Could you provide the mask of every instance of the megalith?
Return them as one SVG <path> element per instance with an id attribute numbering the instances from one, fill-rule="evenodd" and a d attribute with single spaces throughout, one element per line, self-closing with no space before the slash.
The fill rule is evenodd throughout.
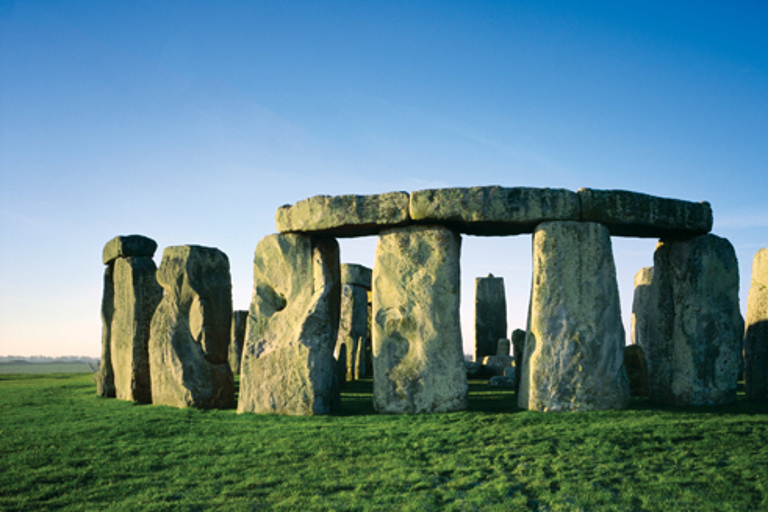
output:
<path id="1" fill-rule="evenodd" d="M 104 397 L 114 398 L 116 395 L 111 355 L 111 332 L 112 320 L 114 313 L 114 299 L 113 264 L 109 264 L 105 268 L 103 283 L 103 290 L 101 308 L 102 332 L 102 352 L 100 364 L 100 370 L 94 374 L 93 380 L 96 382 L 98 395 Z"/>
<path id="2" fill-rule="evenodd" d="M 606 227 L 596 223 L 563 221 L 541 223 L 536 229 L 533 238 L 533 279 L 528 327 L 518 401 L 520 408 L 545 411 L 581 411 L 625 408 L 629 400 L 628 382 L 624 366 L 625 333 L 621 320 L 618 289 L 609 233 Z"/>
<path id="3" fill-rule="evenodd" d="M 156 276 L 165 293 L 152 319 L 149 346 L 152 392 L 152 402 L 157 405 L 204 408 L 234 406 L 234 387 L 233 376 L 228 361 L 228 356 L 232 311 L 231 281 L 228 257 L 218 249 L 193 245 L 166 247 Z"/>
<path id="4" fill-rule="evenodd" d="M 233 310 L 230 337 L 230 341 L 228 357 L 228 361 L 233 375 L 239 375 L 240 371 L 240 365 L 244 341 L 248 315 L 248 310 Z"/>
<path id="5" fill-rule="evenodd" d="M 496 355 L 503 356 L 510 356 L 511 344 L 510 340 L 507 338 L 500 338 L 497 343 L 497 350 Z"/>
<path id="6" fill-rule="evenodd" d="M 426 413 L 462 410 L 467 407 L 467 384 L 459 317 L 460 292 L 459 263 L 461 237 L 456 232 L 441 226 L 425 225 L 386 230 L 381 233 L 376 247 L 372 289 L 373 299 L 372 339 L 374 364 L 373 380 L 374 408 L 381 413 Z"/>
<path id="7" fill-rule="evenodd" d="M 475 361 L 481 361 L 483 357 L 497 354 L 498 340 L 506 337 L 507 325 L 505 292 L 503 278 L 489 274 L 486 278 L 475 278 Z"/>
<path id="8" fill-rule="evenodd" d="M 633 344 L 625 347 L 624 352 L 624 356 L 625 366 L 629 382 L 630 396 L 648 396 L 649 392 L 648 381 L 648 368 L 644 351 L 641 345 Z"/>
<path id="9" fill-rule="evenodd" d="M 744 375 L 745 389 L 747 396 L 750 400 L 768 400 L 768 248 L 763 248 L 757 252 L 753 259 L 751 279 L 747 305 L 746 330 L 744 344 Z"/>
<path id="10" fill-rule="evenodd" d="M 516 329 L 512 331 L 511 338 L 512 349 L 514 360 L 515 370 L 515 389 L 518 390 L 521 376 L 521 372 L 524 354 L 526 331 L 521 329 Z"/>
<path id="11" fill-rule="evenodd" d="M 634 290 L 632 308 L 632 332 L 631 330 L 632 343 L 641 346 L 646 346 L 650 341 L 653 325 L 650 320 L 649 313 L 652 306 L 651 286 L 654 268 L 652 267 L 643 267 L 634 275 Z"/>
<path id="12" fill-rule="evenodd" d="M 338 356 L 341 345 L 344 344 L 346 348 L 346 380 L 353 380 L 365 375 L 366 366 L 364 359 L 368 335 L 368 293 L 371 287 L 371 269 L 358 264 L 342 264 L 340 269 L 341 281 L 341 296 L 339 326 L 335 351 Z"/>
<path id="13" fill-rule="evenodd" d="M 340 399 L 335 373 L 336 363 L 333 352 L 336 341 L 339 317 L 340 289 L 339 247 L 335 239 L 298 234 L 275 234 L 263 238 L 257 245 L 254 258 L 254 292 L 249 312 L 247 334 L 242 358 L 238 412 L 298 415 L 328 414 L 338 407 Z"/>
<path id="14" fill-rule="evenodd" d="M 650 342 L 643 345 L 648 362 L 650 399 L 658 402 L 676 405 L 715 405 L 732 403 L 735 399 L 743 331 L 738 298 L 739 276 L 735 252 L 728 240 L 709 234 L 685 240 L 663 240 L 658 243 L 654 255 L 654 267 L 651 291 L 653 303 L 649 320 L 653 327 Z"/>

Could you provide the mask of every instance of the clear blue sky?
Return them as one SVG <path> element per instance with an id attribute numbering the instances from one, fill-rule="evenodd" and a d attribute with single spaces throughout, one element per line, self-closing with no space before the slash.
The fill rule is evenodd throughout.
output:
<path id="1" fill-rule="evenodd" d="M 102 246 L 115 235 L 141 233 L 158 241 L 157 264 L 165 246 L 191 243 L 219 247 L 230 256 L 235 308 L 246 310 L 250 301 L 253 251 L 260 238 L 273 232 L 276 207 L 318 194 L 365 194 L 438 187 L 480 185 L 619 188 L 713 204 L 716 234 L 731 240 L 740 259 L 742 311 L 745 306 L 752 256 L 768 243 L 768 9 L 765 2 L 453 2 L 449 1 L 381 2 L 12 1 L 0 0 L 0 355 L 100 355 Z M 491 272 L 506 279 L 510 328 L 524 326 L 530 280 L 530 236 L 508 238 L 464 237 L 462 269 L 464 350 L 471 353 L 473 281 Z M 635 271 L 652 263 L 653 240 L 613 239 L 626 330 Z M 341 241 L 342 261 L 372 265 L 375 239 Z"/>

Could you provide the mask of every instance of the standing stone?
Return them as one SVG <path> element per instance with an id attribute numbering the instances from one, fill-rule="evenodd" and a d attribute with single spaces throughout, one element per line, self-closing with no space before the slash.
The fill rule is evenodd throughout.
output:
<path id="1" fill-rule="evenodd" d="M 114 310 L 111 337 L 111 354 L 117 399 L 148 403 L 152 401 L 148 345 L 152 317 L 162 297 L 162 289 L 156 279 L 156 265 L 150 257 L 121 257 L 114 260 Z"/>
<path id="2" fill-rule="evenodd" d="M 629 380 L 630 396 L 648 396 L 649 392 L 648 381 L 648 369 L 645 354 L 641 345 L 627 345 L 624 350 L 624 358 L 627 375 Z"/>
<path id="3" fill-rule="evenodd" d="M 651 290 L 653 303 L 650 321 L 654 328 L 650 342 L 644 346 L 648 362 L 650 399 L 658 402 L 677 405 L 715 405 L 731 403 L 735 400 L 740 354 L 743 332 L 738 299 L 739 280 L 737 259 L 733 248 L 727 240 L 710 234 L 683 241 L 660 241 L 654 255 L 654 271 Z"/>
<path id="4" fill-rule="evenodd" d="M 240 366 L 248 315 L 248 311 L 242 310 L 233 311 L 230 338 L 228 361 L 233 374 L 240 375 Z"/>
<path id="5" fill-rule="evenodd" d="M 480 361 L 484 356 L 496 355 L 499 338 L 505 338 L 507 329 L 506 304 L 503 278 L 497 278 L 490 274 L 485 278 L 475 278 L 475 360 Z"/>
<path id="6" fill-rule="evenodd" d="M 97 386 L 97 394 L 100 396 L 114 398 L 116 394 L 111 354 L 111 338 L 112 320 L 114 313 L 114 289 L 113 276 L 114 264 L 110 262 L 105 269 L 101 312 L 102 326 L 102 354 L 100 364 L 100 370 L 95 374 L 93 378 Z"/>
<path id="7" fill-rule="evenodd" d="M 757 252 L 753 260 L 750 289 L 747 304 L 746 333 L 744 345 L 744 361 L 745 369 L 744 374 L 746 395 L 751 400 L 768 400 L 768 248 L 764 248 Z"/>
<path id="8" fill-rule="evenodd" d="M 464 410 L 467 406 L 467 385 L 459 317 L 460 289 L 460 236 L 455 232 L 441 226 L 426 225 L 383 231 L 378 241 L 373 272 L 373 313 L 372 332 L 374 367 L 374 405 L 377 411 L 384 413 L 425 413 Z"/>
<path id="9" fill-rule="evenodd" d="M 166 292 L 152 319 L 149 347 L 153 404 L 159 405 L 205 408 L 234 406 L 234 387 L 233 376 L 228 361 L 228 350 L 232 312 L 231 281 L 228 257 L 218 249 L 192 245 L 167 247 L 156 277 Z"/>
<path id="10" fill-rule="evenodd" d="M 629 400 L 628 382 L 624 366 L 624 349 L 625 335 L 621 320 L 618 291 L 611 245 L 608 229 L 598 223 L 565 222 L 544 222 L 536 228 L 533 239 L 533 282 L 529 320 L 518 402 L 521 408 L 545 411 L 581 411 L 625 408 Z"/>
<path id="11" fill-rule="evenodd" d="M 518 390 L 521 376 L 521 371 L 523 362 L 525 342 L 526 335 L 526 331 L 521 329 L 515 329 L 512 333 L 511 340 L 516 372 L 515 373 L 515 390 Z"/>
<path id="12" fill-rule="evenodd" d="M 249 314 L 246 340 L 242 360 L 238 412 L 289 414 L 294 415 L 328 414 L 339 405 L 340 400 L 335 372 L 334 348 L 339 318 L 340 286 L 339 251 L 337 240 L 298 234 L 278 234 L 265 237 L 257 245 L 254 258 L 254 292 Z"/>
<path id="13" fill-rule="evenodd" d="M 649 315 L 652 305 L 651 285 L 653 278 L 654 267 L 643 267 L 634 275 L 634 291 L 632 307 L 632 343 L 644 347 L 651 343 L 651 338 L 653 330 L 653 326 Z"/>
<path id="14" fill-rule="evenodd" d="M 337 355 L 342 342 L 347 348 L 347 365 L 346 380 L 355 380 L 360 373 L 365 374 L 364 364 L 360 368 L 358 363 L 365 363 L 357 353 L 362 351 L 364 357 L 368 326 L 368 292 L 371 286 L 371 270 L 361 265 L 343 264 L 341 268 L 341 300 L 339 326 L 336 351 Z"/>
<path id="15" fill-rule="evenodd" d="M 368 352 L 368 342 L 367 337 L 360 337 L 358 340 L 357 347 L 354 377 L 356 381 L 362 377 L 366 376 L 367 372 L 366 364 L 366 355 Z"/>
<path id="16" fill-rule="evenodd" d="M 497 351 L 496 355 L 503 356 L 510 356 L 510 340 L 507 338 L 500 338 L 497 343 Z"/>

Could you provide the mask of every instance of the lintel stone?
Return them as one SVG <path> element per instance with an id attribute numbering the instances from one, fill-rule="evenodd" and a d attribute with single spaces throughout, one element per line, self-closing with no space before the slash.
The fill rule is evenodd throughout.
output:
<path id="1" fill-rule="evenodd" d="M 357 264 L 341 264 L 341 285 L 353 285 L 362 287 L 371 290 L 371 283 L 372 271 L 370 268 Z"/>
<path id="2" fill-rule="evenodd" d="M 105 246 L 103 250 L 103 263 L 106 265 L 120 257 L 143 257 L 152 258 L 157 248 L 157 243 L 153 240 L 147 237 L 140 235 L 129 235 L 127 236 L 118 236 L 110 240 Z"/>

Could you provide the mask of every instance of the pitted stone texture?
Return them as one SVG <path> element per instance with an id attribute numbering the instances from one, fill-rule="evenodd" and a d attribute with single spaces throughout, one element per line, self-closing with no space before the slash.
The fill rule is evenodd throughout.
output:
<path id="1" fill-rule="evenodd" d="M 457 233 L 440 226 L 414 226 L 406 228 L 387 230 L 380 235 L 376 249 L 373 273 L 373 312 L 372 331 L 374 370 L 374 405 L 377 411 L 384 413 L 426 413 L 462 410 L 467 407 L 467 384 L 459 319 L 460 285 L 459 274 L 460 238 Z"/>
<path id="2" fill-rule="evenodd" d="M 475 278 L 475 360 L 480 360 L 484 357 L 497 354 L 499 339 L 505 338 L 507 329 L 506 304 L 504 284 L 503 278 L 489 274 L 487 278 Z"/>
<path id="3" fill-rule="evenodd" d="M 689 237 L 708 233 L 712 229 L 713 217 L 711 208 L 708 202 L 695 203 L 688 201 L 658 197 L 640 193 L 620 190 L 597 190 L 582 188 L 578 192 L 581 203 L 581 221 L 600 223 L 608 227 L 611 235 L 622 236 L 659 238 Z"/>
<path id="4" fill-rule="evenodd" d="M 101 312 L 102 326 L 102 354 L 100 364 L 100 370 L 94 374 L 93 379 L 97 386 L 97 392 L 98 396 L 113 398 L 116 396 L 111 354 L 111 339 L 112 319 L 114 315 L 114 287 L 113 278 L 114 264 L 109 264 L 105 269 Z"/>
<path id="5" fill-rule="evenodd" d="M 234 402 L 234 388 L 233 377 L 228 361 L 228 351 L 232 311 L 231 282 L 228 257 L 218 249 L 190 245 L 165 248 L 157 279 L 165 292 L 152 320 L 149 346 L 153 404 L 159 405 L 205 408 L 233 406 Z"/>
<path id="6" fill-rule="evenodd" d="M 152 258 L 157 248 L 157 243 L 153 240 L 147 237 L 140 235 L 130 235 L 126 236 L 118 236 L 109 241 L 105 246 L 103 250 L 103 263 L 108 264 L 117 258 L 122 257 L 139 257 Z"/>
<path id="7" fill-rule="evenodd" d="M 339 324 L 336 346 L 337 354 L 342 343 L 346 344 L 347 350 L 347 380 L 354 380 L 360 371 L 357 366 L 359 358 L 358 353 L 362 348 L 364 352 L 368 328 L 368 293 L 366 289 L 360 286 L 345 284 L 341 285 L 341 300 Z M 362 373 L 365 374 L 365 368 Z"/>
<path id="8" fill-rule="evenodd" d="M 744 347 L 744 367 L 745 390 L 750 400 L 768 400 L 768 248 L 763 248 L 755 254 L 753 261 L 751 279 L 747 305 L 746 332 Z"/>
<path id="9" fill-rule="evenodd" d="M 654 256 L 654 272 L 651 291 L 653 299 L 650 322 L 655 328 L 650 342 L 643 346 L 648 362 L 650 399 L 658 402 L 677 405 L 719 405 L 735 401 L 743 326 L 739 310 L 738 291 L 739 283 L 737 259 L 733 248 L 727 240 L 713 235 L 704 235 L 685 241 L 663 241 L 658 244 Z"/>
<path id="10" fill-rule="evenodd" d="M 629 401 L 628 382 L 624 366 L 624 349 L 625 335 L 621 320 L 617 282 L 609 233 L 605 227 L 594 223 L 568 222 L 546 222 L 537 227 L 533 240 L 533 281 L 528 329 L 518 402 L 521 408 L 545 411 L 581 411 L 625 408 Z"/>
<path id="11" fill-rule="evenodd" d="M 574 192 L 563 189 L 531 188 L 523 187 L 508 188 L 497 186 L 482 187 L 432 189 L 413 192 L 410 198 L 410 216 L 415 222 L 445 224 L 461 232 L 476 235 L 508 235 L 524 233 L 532 233 L 537 224 L 551 220 L 578 220 L 580 216 L 580 207 L 578 195 Z"/>
<path id="12" fill-rule="evenodd" d="M 362 287 L 367 290 L 371 290 L 372 270 L 362 265 L 354 264 L 341 264 L 341 281 L 342 285 L 354 285 Z"/>
<path id="13" fill-rule="evenodd" d="M 645 354 L 643 348 L 639 345 L 630 345 L 625 347 L 624 354 L 625 367 L 629 381 L 630 391 L 630 396 L 648 396 L 649 392 L 648 377 L 648 369 Z"/>
<path id="14" fill-rule="evenodd" d="M 240 371 L 240 364 L 243 350 L 246 326 L 247 325 L 248 311 L 244 310 L 237 310 L 233 312 L 232 319 L 228 360 L 231 370 L 234 375 L 239 375 Z"/>
<path id="15" fill-rule="evenodd" d="M 641 346 L 645 346 L 649 343 L 653 330 L 653 326 L 649 316 L 650 309 L 652 305 L 651 285 L 653 277 L 653 267 L 643 267 L 634 275 L 634 291 L 632 307 L 632 343 Z"/>
<path id="16" fill-rule="evenodd" d="M 152 317 L 162 297 L 162 289 L 155 278 L 156 267 L 152 259 L 142 257 L 117 258 L 114 262 L 114 309 L 112 323 L 110 345 L 116 395 L 118 399 L 147 403 L 152 401 L 148 347 Z"/>
<path id="17" fill-rule="evenodd" d="M 339 249 L 336 240 L 297 234 L 278 234 L 265 237 L 257 245 L 254 258 L 254 291 L 248 319 L 247 337 L 242 361 L 238 412 L 267 413 L 294 415 L 328 414 L 338 406 L 340 400 L 335 372 L 334 346 L 336 341 L 339 316 L 340 290 Z"/>
<path id="18" fill-rule="evenodd" d="M 404 192 L 393 192 L 375 195 L 353 195 L 331 196 L 320 195 L 305 199 L 292 205 L 284 205 L 276 211 L 276 226 L 279 233 L 291 233 L 296 232 L 328 235 L 338 237 L 351 237 L 377 234 L 381 229 L 409 223 L 409 195 Z"/>

